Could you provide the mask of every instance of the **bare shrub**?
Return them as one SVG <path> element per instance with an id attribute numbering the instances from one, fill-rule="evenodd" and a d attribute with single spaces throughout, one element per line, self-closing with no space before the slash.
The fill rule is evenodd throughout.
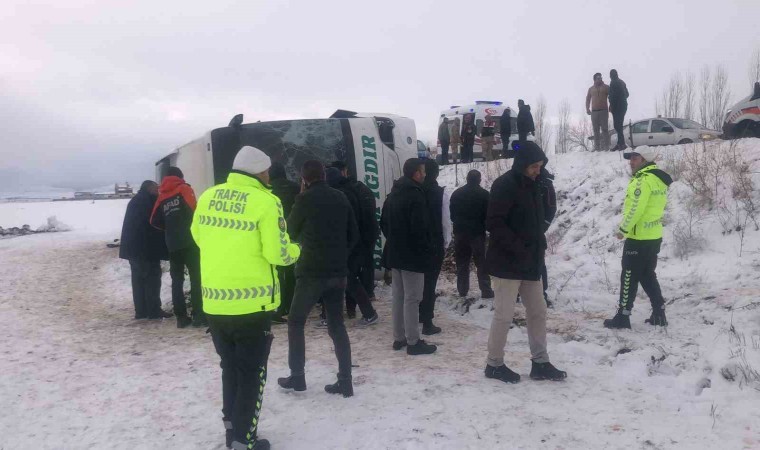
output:
<path id="1" fill-rule="evenodd" d="M 703 249 L 705 245 L 706 241 L 702 233 L 701 226 L 702 213 L 699 203 L 690 199 L 685 206 L 686 211 L 677 220 L 673 229 L 674 249 L 675 256 L 682 260 Z"/>
<path id="2" fill-rule="evenodd" d="M 675 152 L 665 152 L 657 163 L 672 177 L 674 181 L 678 181 L 687 169 L 687 165 L 682 154 Z"/>
<path id="3" fill-rule="evenodd" d="M 593 151 L 592 143 L 588 138 L 593 134 L 590 121 L 587 115 L 584 114 L 581 119 L 575 122 L 570 128 L 568 134 L 568 140 L 570 144 L 570 148 L 585 151 Z"/>

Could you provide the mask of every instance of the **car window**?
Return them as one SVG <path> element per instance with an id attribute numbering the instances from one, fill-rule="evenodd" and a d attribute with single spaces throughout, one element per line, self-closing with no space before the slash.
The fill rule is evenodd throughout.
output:
<path id="1" fill-rule="evenodd" d="M 651 132 L 654 133 L 660 133 L 665 132 L 662 130 L 666 127 L 670 127 L 670 126 L 666 121 L 660 120 L 654 120 L 652 121 Z"/>
<path id="2" fill-rule="evenodd" d="M 635 123 L 632 128 L 632 132 L 635 133 L 647 133 L 648 131 L 648 127 L 649 121 L 643 121 L 641 122 Z"/>
<path id="3" fill-rule="evenodd" d="M 704 128 L 702 125 L 692 120 L 690 120 L 673 118 L 668 120 L 676 127 L 682 129 L 700 129 Z"/>
<path id="4" fill-rule="evenodd" d="M 427 151 L 427 147 L 426 146 L 422 141 L 418 140 L 417 141 L 417 148 L 418 152 L 425 152 Z"/>

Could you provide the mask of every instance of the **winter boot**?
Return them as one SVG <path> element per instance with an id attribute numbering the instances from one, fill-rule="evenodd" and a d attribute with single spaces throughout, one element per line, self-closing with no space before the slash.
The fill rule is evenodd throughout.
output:
<path id="1" fill-rule="evenodd" d="M 547 308 L 552 309 L 554 308 L 554 306 L 553 302 L 550 301 L 546 292 L 544 292 L 544 299 L 547 306 Z"/>
<path id="2" fill-rule="evenodd" d="M 297 376 L 293 375 L 288 377 L 282 378 L 278 378 L 278 383 L 281 388 L 286 389 L 291 389 L 295 391 L 306 391 L 305 375 Z"/>
<path id="3" fill-rule="evenodd" d="M 543 363 L 538 363 L 532 360 L 532 367 L 530 375 L 530 379 L 539 381 L 542 380 L 561 381 L 567 378 L 567 373 L 556 368 L 549 362 Z"/>
<path id="4" fill-rule="evenodd" d="M 645 320 L 645 322 L 653 326 L 663 326 L 667 328 L 668 324 L 664 310 L 665 309 L 653 309 L 650 318 Z"/>
<path id="5" fill-rule="evenodd" d="M 185 328 L 191 325 L 193 320 L 186 316 L 177 316 L 177 328 L 181 328 L 179 329 Z"/>
<path id="6" fill-rule="evenodd" d="M 288 321 L 287 318 L 280 315 L 275 315 L 272 319 L 272 323 L 278 325 L 287 324 Z"/>
<path id="7" fill-rule="evenodd" d="M 227 429 L 226 432 L 226 448 L 230 449 L 234 440 L 234 434 L 232 429 Z"/>
<path id="8" fill-rule="evenodd" d="M 207 327 L 208 323 L 205 314 L 201 313 L 198 313 L 193 316 L 192 322 L 192 326 L 196 328 Z"/>
<path id="9" fill-rule="evenodd" d="M 401 341 L 394 341 L 392 346 L 393 350 L 397 351 L 402 349 L 407 346 L 407 342 L 405 339 Z"/>
<path id="10" fill-rule="evenodd" d="M 354 319 L 358 316 L 357 315 L 355 308 L 354 310 L 348 310 L 346 311 L 346 315 L 348 319 Z"/>
<path id="11" fill-rule="evenodd" d="M 486 291 L 481 291 L 481 298 L 484 299 L 492 299 L 496 296 L 495 295 L 493 290 L 490 290 Z"/>
<path id="12" fill-rule="evenodd" d="M 616 315 L 612 319 L 608 319 L 604 320 L 603 324 L 605 328 L 614 329 L 631 329 L 630 320 L 630 311 L 622 310 L 624 311 L 618 311 Z"/>
<path id="13" fill-rule="evenodd" d="M 506 365 L 502 365 L 499 367 L 494 367 L 487 364 L 485 371 L 485 375 L 487 378 L 500 380 L 506 383 L 516 383 L 520 381 L 520 375 L 516 373 L 509 369 Z"/>
<path id="14" fill-rule="evenodd" d="M 439 327 L 438 327 L 433 324 L 432 320 L 428 320 L 428 321 L 423 322 L 422 333 L 424 335 L 434 335 L 439 333 L 443 330 Z"/>
<path id="15" fill-rule="evenodd" d="M 378 323 L 379 317 L 376 312 L 372 317 L 368 318 L 363 317 L 358 321 L 358 325 L 361 327 L 366 327 Z"/>
<path id="16" fill-rule="evenodd" d="M 251 450 L 249 449 L 258 450 L 270 450 L 271 447 L 269 441 L 265 439 L 256 439 L 251 448 L 248 445 L 236 440 L 236 441 L 232 442 L 232 446 L 230 448 L 234 450 Z"/>
<path id="17" fill-rule="evenodd" d="M 326 385 L 324 388 L 326 393 L 335 394 L 339 394 L 346 398 L 353 396 L 353 386 L 351 380 L 343 380 L 339 379 L 336 383 L 330 385 Z"/>
<path id="18" fill-rule="evenodd" d="M 407 355 L 425 355 L 434 353 L 437 349 L 437 346 L 431 344 L 427 344 L 425 341 L 420 339 L 416 344 L 407 346 Z"/>

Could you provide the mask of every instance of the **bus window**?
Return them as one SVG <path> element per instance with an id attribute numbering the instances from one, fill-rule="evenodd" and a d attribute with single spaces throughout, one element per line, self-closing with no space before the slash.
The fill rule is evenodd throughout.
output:
<path id="1" fill-rule="evenodd" d="M 394 122 L 390 119 L 381 117 L 377 117 L 375 118 L 378 128 L 378 133 L 380 138 L 384 145 L 391 149 L 391 150 L 395 150 L 395 146 L 393 134 L 393 130 L 395 126 Z"/>

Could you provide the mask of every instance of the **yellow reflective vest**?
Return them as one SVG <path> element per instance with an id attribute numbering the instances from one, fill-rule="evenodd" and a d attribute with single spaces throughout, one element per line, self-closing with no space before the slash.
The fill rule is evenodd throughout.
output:
<path id="1" fill-rule="evenodd" d="M 300 255 L 300 247 L 290 242 L 280 200 L 263 184 L 256 178 L 238 173 L 230 173 L 226 183 L 208 189 L 199 198 L 191 229 L 192 235 L 201 252 L 201 270 L 203 309 L 205 313 L 213 315 L 239 315 L 276 310 L 280 303 L 280 291 L 276 266 L 292 265 Z"/>
<path id="2" fill-rule="evenodd" d="M 649 163 L 637 171 L 633 176 L 628 186 L 624 205 L 623 218 L 619 230 L 627 239 L 642 240 L 652 240 L 661 239 L 663 234 L 662 220 L 667 201 L 668 188 L 672 181 L 671 177 L 660 169 L 653 163 Z"/>

